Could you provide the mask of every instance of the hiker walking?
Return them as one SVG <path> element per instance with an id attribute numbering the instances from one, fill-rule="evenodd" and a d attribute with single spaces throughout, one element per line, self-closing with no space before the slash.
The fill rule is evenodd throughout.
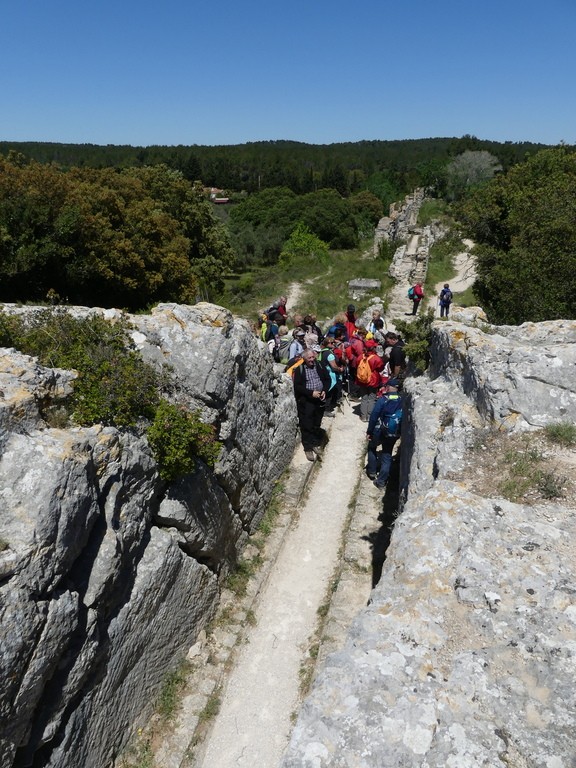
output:
<path id="1" fill-rule="evenodd" d="M 305 349 L 302 354 L 303 364 L 293 371 L 293 383 L 302 442 L 306 457 L 310 461 L 315 461 L 317 457 L 321 457 L 323 450 L 322 444 L 325 434 L 321 428 L 326 394 L 330 388 L 330 376 L 317 360 L 315 351 L 311 349 Z"/>
<path id="2" fill-rule="evenodd" d="M 287 356 L 290 361 L 303 353 L 305 346 L 304 342 L 305 336 L 305 331 L 301 328 L 295 328 L 292 333 L 292 340 L 288 349 Z"/>
<path id="3" fill-rule="evenodd" d="M 385 334 L 385 354 L 388 359 L 388 363 L 390 368 L 390 374 L 392 378 L 397 378 L 402 375 L 406 367 L 406 361 L 405 342 L 397 333 L 390 331 Z"/>
<path id="4" fill-rule="evenodd" d="M 385 394 L 378 399 L 372 411 L 368 425 L 367 432 L 368 447 L 366 472 L 369 478 L 373 480 L 375 486 L 380 489 L 384 488 L 388 479 L 391 466 L 393 449 L 400 435 L 400 430 L 403 407 L 402 396 L 398 394 L 399 383 L 397 379 L 390 379 L 385 386 Z M 379 470 L 377 451 L 381 445 Z"/>
<path id="5" fill-rule="evenodd" d="M 452 302 L 453 295 L 447 282 L 442 289 L 439 296 L 440 310 L 440 317 L 444 317 L 448 318 L 450 306 Z"/>
<path id="6" fill-rule="evenodd" d="M 342 376 L 345 371 L 346 367 L 336 355 L 336 341 L 334 337 L 327 335 L 324 341 L 324 346 L 318 354 L 317 358 L 321 364 L 327 371 L 330 377 L 331 382 L 330 387 L 327 393 L 324 416 L 334 416 L 336 408 L 339 406 L 342 398 Z"/>
<path id="7" fill-rule="evenodd" d="M 359 387 L 360 401 L 360 414 L 362 421 L 368 422 L 373 408 L 376 401 L 377 393 L 381 383 L 380 372 L 384 367 L 384 361 L 376 352 L 377 342 L 372 339 L 365 341 L 365 348 L 361 359 L 356 370 L 356 382 Z"/>
<path id="8" fill-rule="evenodd" d="M 424 297 L 424 292 L 422 282 L 418 281 L 415 285 L 410 288 L 408 292 L 408 297 L 412 300 L 413 304 L 413 308 L 411 314 L 416 316 L 420 303 Z"/>

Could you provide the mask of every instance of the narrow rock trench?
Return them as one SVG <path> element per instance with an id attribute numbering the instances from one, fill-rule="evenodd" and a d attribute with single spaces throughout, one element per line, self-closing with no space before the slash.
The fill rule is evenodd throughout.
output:
<path id="1" fill-rule="evenodd" d="M 354 616 L 368 601 L 371 589 L 379 579 L 398 502 L 398 464 L 395 460 L 384 498 L 365 475 L 365 425 L 359 420 L 357 404 L 345 402 L 340 413 L 327 423 L 330 439 L 322 462 L 311 465 L 298 447 L 285 479 L 285 486 L 294 485 L 284 500 L 284 516 L 272 537 L 271 550 L 260 574 L 254 580 L 256 586 L 247 621 L 246 612 L 237 614 L 233 626 L 215 631 L 221 645 L 235 648 L 219 658 L 224 669 L 211 699 L 219 702 L 218 713 L 209 718 L 198 716 L 199 696 L 185 696 L 175 729 L 156 751 L 155 765 L 181 767 L 278 766 L 290 736 L 293 722 L 315 671 L 327 654 L 341 647 Z M 206 664 L 199 664 L 198 679 L 206 686 Z M 217 665 L 219 654 L 212 648 L 208 662 Z"/>
<path id="2" fill-rule="evenodd" d="M 211 642 L 216 638 L 220 647 L 208 649 L 199 642 L 192 660 L 197 665 L 196 683 L 207 692 L 199 696 L 189 684 L 175 728 L 154 753 L 156 768 L 230 768 L 262 766 L 268 768 L 279 766 L 305 693 L 326 656 L 342 647 L 355 616 L 368 602 L 371 590 L 379 582 L 399 504 L 399 460 L 395 459 L 384 496 L 365 475 L 366 428 L 359 418 L 358 405 L 347 401 L 334 420 L 325 419 L 331 436 L 322 462 L 311 466 L 298 447 L 286 478 L 285 518 L 262 575 L 248 587 L 250 607 L 234 606 L 234 600 L 222 601 L 233 623 L 212 633 Z M 391 318 L 403 315 L 406 308 L 405 282 L 411 278 L 418 265 L 419 237 L 415 234 L 397 266 L 397 284 L 390 293 L 387 328 L 394 330 Z M 294 306 L 302 286 L 294 283 L 289 292 L 289 303 Z M 212 663 L 227 670 L 209 674 Z M 303 501 L 298 486 L 306 488 Z"/>

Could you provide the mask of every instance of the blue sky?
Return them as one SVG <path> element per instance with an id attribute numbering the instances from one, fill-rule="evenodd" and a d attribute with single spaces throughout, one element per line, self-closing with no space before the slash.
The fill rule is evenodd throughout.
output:
<path id="1" fill-rule="evenodd" d="M 489 140 L 576 144 L 576 0 L 431 0 L 393 1 L 294 0 L 280 3 L 275 0 L 213 1 L 151 0 L 3 0 L 0 31 L 0 140 L 143 145 L 213 145 L 284 139 L 315 143 L 472 135 Z"/>

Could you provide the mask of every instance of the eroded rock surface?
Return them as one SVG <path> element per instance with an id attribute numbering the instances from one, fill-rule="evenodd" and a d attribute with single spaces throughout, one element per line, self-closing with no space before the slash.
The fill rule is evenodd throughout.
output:
<path id="1" fill-rule="evenodd" d="M 329 656 L 300 714 L 282 768 L 416 768 L 528 767 L 569 768 L 575 764 L 576 702 L 573 691 L 576 645 L 576 516 L 572 498 L 524 506 L 499 497 L 495 472 L 492 497 L 472 493 L 464 471 L 466 451 L 482 426 L 530 433 L 547 422 L 576 421 L 575 322 L 559 322 L 482 330 L 454 322 L 438 323 L 434 333 L 432 379 L 413 379 L 406 384 L 411 408 L 403 434 L 402 473 L 407 498 L 395 526 L 380 582 L 373 591 L 370 605 L 359 615 L 342 650 Z"/>
<path id="2" fill-rule="evenodd" d="M 275 483 L 293 450 L 296 432 L 295 408 L 289 379 L 275 372 L 269 354 L 246 325 L 218 306 L 201 304 L 195 306 L 161 305 L 149 316 L 133 316 L 135 342 L 149 362 L 172 367 L 174 401 L 201 410 L 204 420 L 215 425 L 223 448 L 214 471 L 199 462 L 193 474 L 168 485 L 161 480 L 143 431 L 99 427 L 58 429 L 48 427 L 45 412 L 69 396 L 76 373 L 43 368 L 33 359 L 10 350 L 0 350 L 0 533 L 2 545 L 0 556 L 0 763 L 3 767 L 32 765 L 59 768 L 100 768 L 111 763 L 137 723 L 149 715 L 160 686 L 216 609 L 220 582 L 265 511 Z M 71 308 L 79 317 L 96 311 L 114 319 L 117 311 Z M 31 308 L 11 308 L 21 314 Z"/>

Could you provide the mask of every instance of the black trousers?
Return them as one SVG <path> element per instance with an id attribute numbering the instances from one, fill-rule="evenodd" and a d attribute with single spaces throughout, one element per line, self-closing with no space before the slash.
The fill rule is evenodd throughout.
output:
<path id="1" fill-rule="evenodd" d="M 297 409 L 302 443 L 304 450 L 311 450 L 313 447 L 321 444 L 323 436 L 323 432 L 321 429 L 321 424 L 324 412 L 324 404 L 320 401 L 312 401 L 305 398 L 301 398 L 297 400 Z"/>

